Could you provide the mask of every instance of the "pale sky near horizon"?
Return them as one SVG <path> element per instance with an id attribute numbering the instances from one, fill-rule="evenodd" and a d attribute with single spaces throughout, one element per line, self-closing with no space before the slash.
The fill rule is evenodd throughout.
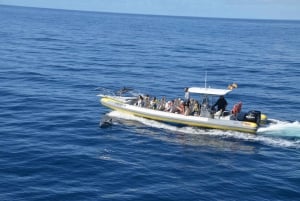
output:
<path id="1" fill-rule="evenodd" d="M 233 18 L 262 19 L 283 19 L 300 20 L 300 0 L 25 0 L 0 0 L 0 5 L 12 5 L 36 7 L 49 8 L 80 10 L 90 11 L 113 12 L 122 13 L 145 14 L 164 15 L 185 16 L 208 17 Z"/>

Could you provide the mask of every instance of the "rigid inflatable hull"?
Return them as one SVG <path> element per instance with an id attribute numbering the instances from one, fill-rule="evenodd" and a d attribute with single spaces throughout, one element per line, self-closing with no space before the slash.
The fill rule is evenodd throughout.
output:
<path id="1" fill-rule="evenodd" d="M 132 105 L 125 103 L 122 99 L 118 99 L 118 97 L 111 97 L 107 96 L 101 98 L 101 104 L 111 109 L 124 113 L 130 114 L 141 117 L 164 122 L 180 124 L 188 126 L 217 129 L 226 130 L 230 130 L 251 133 L 255 134 L 258 128 L 257 124 L 253 122 L 240 121 L 219 119 L 195 116 L 187 116 L 180 114 L 172 113 L 156 110 L 145 108 L 140 107 Z"/>

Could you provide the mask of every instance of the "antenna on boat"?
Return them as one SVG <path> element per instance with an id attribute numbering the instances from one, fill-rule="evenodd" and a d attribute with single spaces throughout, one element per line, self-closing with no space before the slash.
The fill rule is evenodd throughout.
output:
<path id="1" fill-rule="evenodd" d="M 207 88 L 207 70 L 205 73 L 205 88 Z"/>

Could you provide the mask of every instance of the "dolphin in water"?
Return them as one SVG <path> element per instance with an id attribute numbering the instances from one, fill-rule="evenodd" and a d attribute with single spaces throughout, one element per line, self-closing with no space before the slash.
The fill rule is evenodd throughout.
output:
<path id="1" fill-rule="evenodd" d="M 101 121 L 100 124 L 100 128 L 107 128 L 112 126 L 112 119 L 108 119 L 108 120 Z"/>

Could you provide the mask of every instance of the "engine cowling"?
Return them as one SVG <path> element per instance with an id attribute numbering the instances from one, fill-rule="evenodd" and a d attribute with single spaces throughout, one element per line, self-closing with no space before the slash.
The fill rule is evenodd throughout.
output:
<path id="1" fill-rule="evenodd" d="M 259 111 L 253 110 L 251 111 L 250 111 L 246 113 L 239 113 L 237 116 L 237 120 L 241 121 L 245 121 L 257 123 L 259 126 L 261 118 L 261 112 Z"/>
<path id="2" fill-rule="evenodd" d="M 261 119 L 260 120 L 261 116 L 261 112 L 259 111 L 251 110 L 253 111 L 249 111 L 245 116 L 245 121 L 248 121 L 253 122 L 259 124 Z"/>

